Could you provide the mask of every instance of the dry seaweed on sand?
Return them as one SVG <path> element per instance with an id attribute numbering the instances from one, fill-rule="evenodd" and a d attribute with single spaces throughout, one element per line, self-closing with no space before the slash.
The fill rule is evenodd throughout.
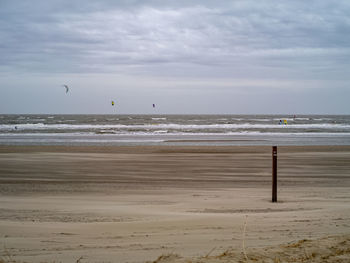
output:
<path id="1" fill-rule="evenodd" d="M 232 249 L 219 253 L 221 254 L 205 256 L 198 258 L 183 258 L 177 255 L 173 254 L 159 257 L 154 263 L 228 263 L 263 262 L 270 263 L 295 262 L 312 263 L 316 262 L 339 263 L 347 263 L 350 259 L 350 235 L 345 235 L 341 236 L 332 236 L 314 240 L 301 240 L 288 244 L 274 247 L 256 248 L 250 248 L 246 256 L 237 249 Z"/>

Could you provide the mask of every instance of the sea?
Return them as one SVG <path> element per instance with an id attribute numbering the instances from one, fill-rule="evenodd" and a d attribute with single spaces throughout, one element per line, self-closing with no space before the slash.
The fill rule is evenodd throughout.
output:
<path id="1" fill-rule="evenodd" d="M 350 145 L 350 115 L 220 115 L 26 115 L 21 114 L 17 115 L 0 115 L 0 145 L 47 145 L 102 146 L 159 145 L 214 145 L 218 146 L 245 145 L 338 145 Z"/>

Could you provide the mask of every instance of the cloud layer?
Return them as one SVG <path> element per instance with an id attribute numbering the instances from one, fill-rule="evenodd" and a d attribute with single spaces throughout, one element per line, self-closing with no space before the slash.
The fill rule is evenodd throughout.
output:
<path id="1" fill-rule="evenodd" d="M 134 3 L 126 5 L 122 2 L 116 5 L 109 1 L 97 6 L 87 6 L 82 11 L 78 4 L 72 6 L 59 0 L 56 4 L 49 5 L 44 1 L 24 1 L 25 5 L 19 1 L 4 1 L 1 13 L 1 43 L 2 67 L 19 68 L 28 71 L 88 72 L 93 71 L 109 72 L 126 70 L 130 67 L 139 67 L 139 71 L 147 65 L 182 64 L 199 65 L 213 67 L 268 67 L 297 68 L 301 66 L 311 70 L 327 70 L 347 66 L 350 56 L 350 7 L 348 1 L 245 1 L 236 1 L 230 4 L 213 6 L 202 1 L 185 6 L 172 6 L 152 1 L 147 4 Z"/>

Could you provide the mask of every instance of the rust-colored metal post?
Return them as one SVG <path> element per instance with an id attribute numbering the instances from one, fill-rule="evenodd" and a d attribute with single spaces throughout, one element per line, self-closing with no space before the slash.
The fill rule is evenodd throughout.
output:
<path id="1" fill-rule="evenodd" d="M 273 158 L 272 167 L 272 202 L 277 202 L 277 146 L 273 146 L 272 149 L 272 160 Z"/>

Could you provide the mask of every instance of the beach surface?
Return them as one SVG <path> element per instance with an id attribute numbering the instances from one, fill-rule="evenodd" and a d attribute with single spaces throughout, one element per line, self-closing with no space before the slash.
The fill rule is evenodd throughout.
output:
<path id="1" fill-rule="evenodd" d="M 228 262 L 269 259 L 265 262 L 279 262 L 291 257 L 302 262 L 349 262 L 350 254 L 350 146 L 288 146 L 278 147 L 278 203 L 271 203 L 272 148 L 265 146 L 200 146 L 131 146 L 127 147 L 57 146 L 0 146 L 0 259 L 5 262 L 186 262 Z"/>

